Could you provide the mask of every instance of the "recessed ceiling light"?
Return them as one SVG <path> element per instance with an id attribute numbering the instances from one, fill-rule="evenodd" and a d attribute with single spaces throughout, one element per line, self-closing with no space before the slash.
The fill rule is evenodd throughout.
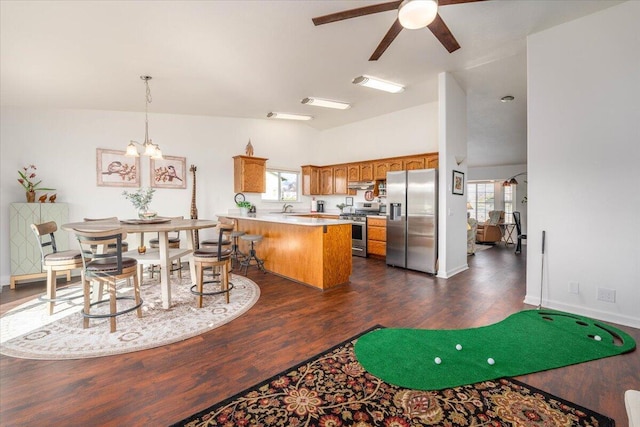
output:
<path id="1" fill-rule="evenodd" d="M 514 96 L 508 95 L 507 96 L 503 96 L 501 99 L 501 102 L 510 102 L 514 100 L 515 99 Z"/>
<path id="2" fill-rule="evenodd" d="M 364 75 L 353 79 L 352 83 L 358 85 L 380 90 L 392 93 L 398 93 L 404 91 L 404 86 L 396 83 L 390 82 L 372 77 Z"/>
<path id="3" fill-rule="evenodd" d="M 303 121 L 310 120 L 314 117 L 311 116 L 286 113 L 276 112 L 269 112 L 267 115 L 268 118 L 279 119 L 292 120 L 296 120 Z"/>
<path id="4" fill-rule="evenodd" d="M 334 101 L 325 99 L 310 97 L 308 97 L 301 100 L 301 104 L 310 105 L 329 108 L 340 109 L 348 109 L 351 105 L 348 103 L 338 101 Z"/>

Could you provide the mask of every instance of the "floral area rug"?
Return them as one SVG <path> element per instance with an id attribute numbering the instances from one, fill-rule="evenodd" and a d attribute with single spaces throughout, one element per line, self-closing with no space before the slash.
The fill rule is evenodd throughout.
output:
<path id="1" fill-rule="evenodd" d="M 403 388 L 389 384 L 367 373 L 354 356 L 354 344 L 357 336 L 331 349 L 173 425 L 194 427 L 215 426 L 356 426 L 360 427 L 375 426 L 402 427 L 407 426 L 515 426 L 524 427 L 589 426 L 593 427 L 614 426 L 613 420 L 512 379 L 506 378 L 436 391 L 422 391 Z"/>
<path id="2" fill-rule="evenodd" d="M 83 318 L 80 312 L 83 304 L 83 293 L 79 283 L 58 291 L 57 296 L 76 297 L 69 301 L 57 302 L 52 317 L 47 314 L 44 303 L 36 298 L 11 310 L 0 318 L 0 353 L 17 358 L 53 360 L 91 358 L 119 354 L 153 348 L 187 339 L 228 323 L 249 310 L 259 300 L 260 290 L 257 284 L 243 276 L 231 275 L 231 281 L 234 285 L 230 295 L 230 303 L 226 304 L 224 295 L 204 296 L 203 308 L 196 308 L 197 297 L 190 292 L 191 283 L 189 271 L 185 269 L 181 281 L 176 275 L 171 278 L 172 305 L 169 310 L 163 309 L 158 276 L 153 280 L 145 276 L 141 287 L 142 309 L 142 318 L 137 318 L 135 311 L 116 317 L 117 331 L 111 334 L 107 319 L 91 319 L 89 328 L 83 330 Z M 119 285 L 119 296 L 131 295 L 133 289 Z M 92 309 L 92 313 L 108 310 L 108 303 Z M 205 290 L 214 292 L 217 284 L 213 283 Z M 133 303 L 124 300 L 122 304 Z"/>

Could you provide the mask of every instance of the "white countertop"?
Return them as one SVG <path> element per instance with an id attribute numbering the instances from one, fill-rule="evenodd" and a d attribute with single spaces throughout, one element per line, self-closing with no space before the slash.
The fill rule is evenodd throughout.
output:
<path id="1" fill-rule="evenodd" d="M 250 214 L 247 216 L 243 216 L 238 213 L 216 214 L 219 217 L 225 217 L 235 219 L 269 222 L 285 224 L 309 226 L 318 226 L 333 225 L 350 224 L 352 221 L 338 219 L 316 218 L 310 217 L 313 215 L 318 215 L 318 213 L 294 213 L 262 213 Z M 331 213 L 326 213 L 327 215 L 331 215 Z"/>

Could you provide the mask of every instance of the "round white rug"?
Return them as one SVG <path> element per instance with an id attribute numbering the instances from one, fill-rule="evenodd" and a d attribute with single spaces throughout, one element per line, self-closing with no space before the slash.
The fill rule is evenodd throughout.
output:
<path id="1" fill-rule="evenodd" d="M 231 275 L 231 282 L 235 285 L 230 294 L 230 303 L 226 304 L 224 295 L 205 296 L 202 309 L 196 308 L 197 296 L 190 293 L 191 282 L 188 269 L 180 282 L 176 275 L 171 278 L 172 305 L 169 310 L 162 309 L 159 280 L 145 278 L 141 290 L 143 317 L 138 319 L 135 311 L 116 317 L 117 331 L 110 334 L 108 319 L 90 319 L 89 328 L 83 330 L 83 319 L 80 313 L 83 302 L 81 285 L 74 285 L 58 292 L 58 296 L 78 296 L 73 301 L 56 303 L 54 316 L 47 315 L 45 303 L 35 299 L 19 306 L 8 312 L 0 318 L 0 353 L 14 357 L 30 359 L 60 360 L 98 357 L 125 353 L 157 347 L 187 339 L 230 322 L 250 309 L 259 299 L 261 289 L 252 281 L 240 275 Z M 123 295 L 132 295 L 131 289 L 121 285 Z M 107 303 L 92 309 L 92 313 L 102 310 L 101 306 L 108 310 Z M 215 290 L 212 283 L 206 290 Z M 132 305 L 132 301 L 121 302 Z"/>

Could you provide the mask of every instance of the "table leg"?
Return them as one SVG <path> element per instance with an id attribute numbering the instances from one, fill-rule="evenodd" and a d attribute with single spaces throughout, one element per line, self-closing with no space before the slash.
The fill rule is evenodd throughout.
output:
<path id="1" fill-rule="evenodd" d="M 193 253 L 195 250 L 195 243 L 194 234 L 195 234 L 193 230 L 187 230 L 186 234 L 187 236 L 187 247 L 193 252 L 189 256 L 188 260 L 189 264 L 190 271 L 192 284 L 195 285 L 196 283 L 196 269 L 195 264 L 193 261 Z"/>
<path id="2" fill-rule="evenodd" d="M 165 230 L 158 233 L 159 243 L 160 273 L 161 285 L 162 304 L 164 309 L 169 309 L 171 305 L 171 290 L 169 278 L 170 270 L 170 266 L 168 260 L 169 256 L 168 239 L 168 234 Z"/>

